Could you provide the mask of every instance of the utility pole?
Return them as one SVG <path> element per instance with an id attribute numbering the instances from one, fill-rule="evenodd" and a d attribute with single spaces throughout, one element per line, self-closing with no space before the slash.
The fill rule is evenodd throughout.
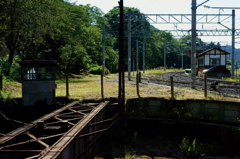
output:
<path id="1" fill-rule="evenodd" d="M 197 6 L 196 1 L 197 0 L 192 0 L 192 24 L 191 35 L 192 33 L 191 38 L 192 36 L 191 40 L 192 44 L 191 45 L 191 80 L 192 78 L 191 87 L 193 89 L 195 89 L 196 81 L 196 15 L 197 7 L 198 7 L 205 3 L 209 1 L 210 0 L 206 0 L 206 1 L 202 3 Z"/>
<path id="2" fill-rule="evenodd" d="M 136 66 L 137 76 L 139 72 L 139 62 L 138 53 L 139 55 L 138 50 L 138 40 L 136 40 Z"/>
<path id="3" fill-rule="evenodd" d="M 145 72 L 145 39 L 143 42 L 143 75 Z"/>
<path id="4" fill-rule="evenodd" d="M 164 37 L 164 72 L 166 72 L 166 37 Z"/>
<path id="5" fill-rule="evenodd" d="M 132 58 L 133 64 L 132 65 L 133 75 L 134 77 L 135 65 L 135 53 L 133 49 L 132 54 Z"/>
<path id="6" fill-rule="evenodd" d="M 124 109 L 125 93 L 125 89 L 124 72 L 124 9 L 123 0 L 121 0 L 117 3 L 119 3 L 120 14 L 119 21 L 119 83 L 118 104 L 119 106 L 118 111 L 120 117 Z"/>
<path id="7" fill-rule="evenodd" d="M 235 10 L 232 10 L 232 68 L 231 77 L 234 78 L 234 69 L 235 57 L 234 59 L 235 55 L 234 56 L 235 52 Z"/>
<path id="8" fill-rule="evenodd" d="M 191 44 L 192 42 L 191 47 L 191 80 L 192 80 L 191 84 L 191 88 L 194 89 L 195 89 L 196 81 L 196 8 L 197 10 L 196 4 L 196 0 L 192 0 L 192 23 L 191 38 L 192 36 L 191 40 Z"/>
<path id="9" fill-rule="evenodd" d="M 181 54 L 182 56 L 182 64 L 181 68 L 183 69 L 183 54 L 184 56 L 183 50 Z"/>
<path id="10" fill-rule="evenodd" d="M 105 24 L 102 24 L 102 33 L 103 31 L 102 36 L 102 76 L 105 76 Z"/>
<path id="11" fill-rule="evenodd" d="M 131 13 L 132 12 L 128 11 L 128 81 L 132 80 L 131 79 Z"/>
<path id="12" fill-rule="evenodd" d="M 231 71 L 231 78 L 234 78 L 234 73 L 235 67 L 234 69 L 235 57 L 235 31 L 236 33 L 235 24 L 235 9 L 240 9 L 240 7 L 210 7 L 208 8 L 217 9 L 233 9 L 232 12 L 232 59 L 231 63 L 232 61 L 231 68 L 232 66 Z"/>

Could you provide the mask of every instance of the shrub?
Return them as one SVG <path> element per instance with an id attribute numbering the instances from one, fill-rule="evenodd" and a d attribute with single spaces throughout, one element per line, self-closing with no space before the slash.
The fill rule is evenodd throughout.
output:
<path id="1" fill-rule="evenodd" d="M 222 147 L 220 147 L 214 144 L 201 143 L 197 143 L 197 140 L 195 139 L 191 142 L 190 142 L 188 137 L 184 137 L 182 141 L 181 145 L 179 145 L 181 151 L 185 154 L 191 156 L 196 156 L 202 154 L 207 154 L 205 153 L 211 154 L 215 154 L 219 151 L 222 150 Z"/>
<path id="2" fill-rule="evenodd" d="M 91 68 L 90 68 L 89 72 L 93 74 L 97 74 L 101 75 L 102 73 L 102 66 L 95 66 Z M 105 75 L 110 74 L 109 70 L 105 67 Z"/>
<path id="3" fill-rule="evenodd" d="M 1 102 L 5 102 L 4 103 L 13 99 L 11 92 L 2 90 L 0 90 L 0 99 L 3 101 Z"/>

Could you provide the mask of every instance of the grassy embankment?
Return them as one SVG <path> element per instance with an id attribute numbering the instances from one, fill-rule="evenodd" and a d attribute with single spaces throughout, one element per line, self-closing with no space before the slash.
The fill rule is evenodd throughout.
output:
<path id="1" fill-rule="evenodd" d="M 69 90 L 70 98 L 78 99 L 82 100 L 83 99 L 101 99 L 101 84 L 99 75 L 86 74 L 84 75 L 76 75 L 72 76 L 69 80 Z M 217 94 L 215 95 L 209 93 L 207 98 L 205 98 L 203 90 L 199 90 L 188 88 L 174 87 L 174 94 L 176 99 L 207 99 L 211 100 L 213 99 L 218 100 L 239 101 L 239 99 L 226 97 Z M 163 97 L 170 100 L 171 94 L 170 87 L 158 85 L 148 84 L 140 84 L 140 89 L 139 87 L 141 97 Z M 118 74 L 111 74 L 104 77 L 104 98 L 114 97 L 118 97 Z M 10 82 L 4 81 L 4 89 L 1 96 L 5 98 L 18 98 L 22 96 L 21 89 L 21 83 L 15 82 Z M 134 81 L 128 81 L 126 76 L 125 85 L 125 94 L 126 98 L 133 98 L 138 97 L 136 91 L 136 86 Z M 57 85 L 56 94 L 57 97 L 66 96 L 66 89 L 65 78 L 56 80 Z M 143 76 L 155 76 L 160 73 L 164 73 L 164 69 L 155 69 L 153 70 L 147 70 Z M 182 71 L 184 70 L 167 69 L 166 72 Z M 134 80 L 136 73 L 132 76 Z M 124 74 L 127 76 L 127 73 Z"/>

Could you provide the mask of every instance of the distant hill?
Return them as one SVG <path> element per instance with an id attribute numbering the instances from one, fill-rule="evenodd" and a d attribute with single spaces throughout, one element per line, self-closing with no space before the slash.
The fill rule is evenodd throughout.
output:
<path id="1" fill-rule="evenodd" d="M 228 46 L 222 46 L 222 50 L 224 50 L 230 53 L 227 57 L 227 59 L 231 59 L 232 57 L 232 46 L 230 45 L 226 45 Z M 240 48 L 235 48 L 235 54 L 234 58 L 235 56 L 235 61 L 238 63 L 240 63 Z"/>

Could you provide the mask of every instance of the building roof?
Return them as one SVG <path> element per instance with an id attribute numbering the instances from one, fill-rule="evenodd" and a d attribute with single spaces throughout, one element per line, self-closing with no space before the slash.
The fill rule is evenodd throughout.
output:
<path id="1" fill-rule="evenodd" d="M 231 54 L 221 49 L 215 47 L 207 50 L 196 50 L 196 54 L 197 58 L 199 56 L 201 56 L 211 51 L 216 49 L 220 51 L 225 53 L 226 54 Z M 191 57 L 191 50 L 188 50 L 186 53 L 187 56 Z"/>
<path id="2" fill-rule="evenodd" d="M 218 50 L 226 54 L 231 54 L 221 49 L 214 47 L 216 48 L 209 49 L 202 52 L 196 55 L 198 56 L 196 57 L 201 56 L 213 50 Z"/>

